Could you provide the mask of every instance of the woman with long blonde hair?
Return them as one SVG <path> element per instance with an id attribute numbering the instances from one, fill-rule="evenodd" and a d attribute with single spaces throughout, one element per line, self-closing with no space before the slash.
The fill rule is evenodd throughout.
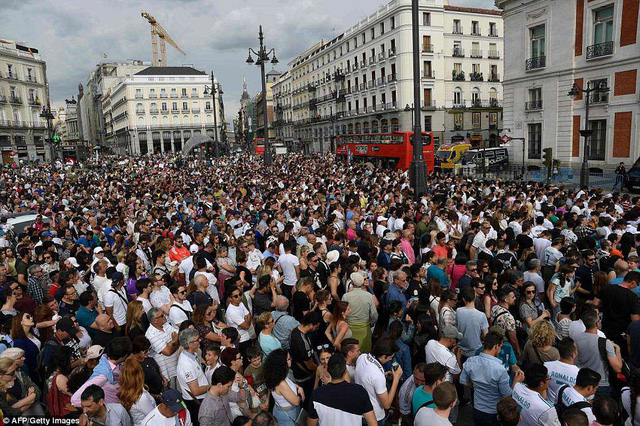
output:
<path id="1" fill-rule="evenodd" d="M 126 314 L 125 333 L 130 339 L 132 339 L 140 335 L 144 335 L 142 320 L 144 313 L 144 308 L 142 302 L 138 300 L 133 301 L 129 302 Z"/>
<path id="2" fill-rule="evenodd" d="M 156 403 L 145 387 L 144 382 L 144 373 L 140 363 L 136 361 L 133 357 L 129 357 L 123 364 L 120 374 L 120 388 L 117 394 L 120 403 L 130 414 L 132 418 L 134 426 L 142 425 L 143 418 L 156 407 Z"/>

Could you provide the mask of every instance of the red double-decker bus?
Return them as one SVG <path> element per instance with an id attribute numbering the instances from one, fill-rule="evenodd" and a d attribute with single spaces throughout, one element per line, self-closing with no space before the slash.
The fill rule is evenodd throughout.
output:
<path id="1" fill-rule="evenodd" d="M 254 151 L 255 155 L 263 156 L 264 154 L 265 149 L 264 138 L 254 138 Z"/>
<path id="2" fill-rule="evenodd" d="M 413 157 L 413 148 L 412 144 L 413 132 L 404 132 L 398 131 L 390 133 L 348 134 L 338 135 L 336 141 L 336 155 L 348 157 L 354 160 L 367 161 L 371 162 L 375 165 L 383 167 L 391 167 L 402 170 L 408 170 Z M 428 174 L 432 173 L 434 168 L 434 143 L 433 132 L 422 132 L 423 155 Z"/>

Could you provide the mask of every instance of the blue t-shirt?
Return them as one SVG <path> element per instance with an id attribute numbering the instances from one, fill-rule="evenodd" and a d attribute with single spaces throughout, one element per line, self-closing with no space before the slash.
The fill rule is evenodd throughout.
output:
<path id="1" fill-rule="evenodd" d="M 481 335 L 483 330 L 488 330 L 488 323 L 486 315 L 474 308 L 461 307 L 457 311 L 457 317 L 458 329 L 464 336 L 459 343 L 466 357 L 470 357 L 475 355 L 478 348 L 482 347 Z"/>

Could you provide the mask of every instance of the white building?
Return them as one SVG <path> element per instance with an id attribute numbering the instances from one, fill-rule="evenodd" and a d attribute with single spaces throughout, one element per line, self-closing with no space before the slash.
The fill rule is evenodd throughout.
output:
<path id="1" fill-rule="evenodd" d="M 213 98 L 211 94 L 205 95 L 205 86 L 211 86 L 211 79 L 205 72 L 189 67 L 149 67 L 125 79 L 109 91 L 108 95 L 103 99 L 102 108 L 105 119 L 107 139 L 113 141 L 111 145 L 117 147 L 120 152 L 135 155 L 142 155 L 147 153 L 174 152 L 180 151 L 191 137 L 202 134 L 214 138 Z M 224 114 L 221 95 L 218 91 L 216 96 L 217 104 L 215 108 L 217 114 L 218 136 L 222 136 L 223 120 Z"/>
<path id="2" fill-rule="evenodd" d="M 639 133 L 640 105 L 638 101 L 638 69 L 640 65 L 640 51 L 638 43 L 639 0 L 538 0 L 534 1 L 496 0 L 496 5 L 503 9 L 505 29 L 505 112 L 504 127 L 510 129 L 512 136 L 524 138 L 525 144 L 515 143 L 511 153 L 520 163 L 524 152 L 526 164 L 541 166 L 543 149 L 553 147 L 553 157 L 560 160 L 562 166 L 580 167 L 584 151 L 584 141 L 579 130 L 590 129 L 589 167 L 611 170 L 621 161 L 632 163 L 640 156 Z M 574 99 L 567 94 L 575 83 L 581 88 L 604 85 L 611 90 L 607 93 L 593 93 L 590 99 L 589 120 L 586 124 L 586 96 L 581 95 Z"/>
<path id="3" fill-rule="evenodd" d="M 319 42 L 288 63 L 288 71 L 275 88 L 279 109 L 275 118 L 293 126 L 293 138 L 312 145 L 312 150 L 327 149 L 333 136 L 343 133 L 371 133 L 410 129 L 412 122 L 413 92 L 411 0 L 392 0 L 329 42 Z M 420 23 L 422 88 L 420 110 L 423 130 L 433 131 L 438 142 L 475 134 L 493 140 L 501 127 L 502 103 L 502 19 L 499 11 L 450 6 L 446 0 L 420 0 Z"/>
<path id="4" fill-rule="evenodd" d="M 46 121 L 40 117 L 42 107 L 49 104 L 46 75 L 46 65 L 36 48 L 26 46 L 22 44 L 0 40 L 0 149 L 2 153 L 2 163 L 14 162 L 12 152 L 16 152 L 17 158 L 25 160 L 42 160 L 49 159 L 49 149 L 45 143 L 46 137 Z"/>

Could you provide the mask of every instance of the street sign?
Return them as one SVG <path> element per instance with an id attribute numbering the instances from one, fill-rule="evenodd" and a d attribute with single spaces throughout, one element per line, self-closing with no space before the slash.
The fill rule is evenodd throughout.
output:
<path id="1" fill-rule="evenodd" d="M 512 138 L 506 134 L 501 137 L 502 144 L 506 144 L 511 141 Z"/>

